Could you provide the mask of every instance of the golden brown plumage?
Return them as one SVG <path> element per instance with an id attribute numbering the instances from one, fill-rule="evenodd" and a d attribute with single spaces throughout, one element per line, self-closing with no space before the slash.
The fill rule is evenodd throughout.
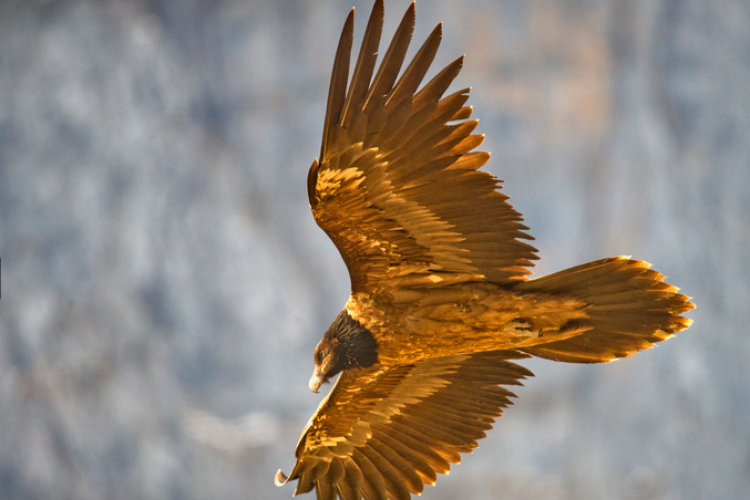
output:
<path id="1" fill-rule="evenodd" d="M 460 57 L 419 89 L 440 43 L 441 25 L 435 29 L 404 71 L 400 72 L 414 24 L 414 3 L 409 7 L 375 73 L 375 64 L 383 20 L 383 1 L 377 0 L 366 29 L 358 59 L 349 82 L 349 65 L 352 43 L 353 9 L 346 20 L 333 66 L 320 158 L 312 163 L 308 176 L 308 196 L 315 220 L 336 244 L 350 273 L 352 296 L 316 348 L 312 391 L 340 372 L 341 376 L 304 431 L 296 451 L 297 463 L 288 478 L 278 471 L 277 484 L 298 478 L 297 494 L 315 490 L 322 499 L 407 499 L 460 459 L 459 452 L 470 452 L 513 395 L 499 385 L 517 384 L 531 373 L 510 361 L 532 355 L 565 362 L 598 363 L 625 357 L 648 348 L 691 325 L 681 314 L 695 307 L 647 263 L 623 257 L 605 259 L 532 280 L 525 277 L 537 257 L 521 217 L 498 190 L 500 181 L 478 169 L 488 161 L 489 153 L 476 151 L 484 136 L 472 134 L 477 125 L 466 104 L 468 88 L 442 97 L 463 64 Z"/>
<path id="2" fill-rule="evenodd" d="M 317 487 L 318 498 L 335 499 L 337 494 L 341 499 L 409 499 L 411 493 L 421 493 L 424 484 L 435 484 L 437 473 L 448 473 L 451 463 L 461 462 L 460 453 L 470 452 L 477 444 L 514 395 L 500 385 L 517 385 L 532 372 L 510 361 L 528 356 L 514 351 L 496 351 L 469 355 L 434 358 L 415 365 L 374 365 L 369 368 L 344 371 L 303 432 L 296 450 L 298 461 L 288 477 L 299 480 L 295 494 L 306 493 Z M 277 484 L 284 484 L 288 479 L 279 471 L 276 477 Z"/>

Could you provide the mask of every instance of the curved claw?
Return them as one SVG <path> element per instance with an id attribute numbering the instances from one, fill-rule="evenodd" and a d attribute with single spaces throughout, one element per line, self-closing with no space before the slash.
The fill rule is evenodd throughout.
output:
<path id="1" fill-rule="evenodd" d="M 283 473 L 281 469 L 279 469 L 276 474 L 274 480 L 276 486 L 280 487 L 284 485 L 285 485 L 288 480 L 288 477 Z"/>

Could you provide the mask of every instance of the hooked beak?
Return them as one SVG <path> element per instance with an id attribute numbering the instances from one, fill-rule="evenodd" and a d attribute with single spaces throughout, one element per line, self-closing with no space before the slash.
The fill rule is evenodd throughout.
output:
<path id="1" fill-rule="evenodd" d="M 318 393 L 320 387 L 324 381 L 321 373 L 318 367 L 316 367 L 312 376 L 309 381 L 309 387 L 312 392 Z"/>

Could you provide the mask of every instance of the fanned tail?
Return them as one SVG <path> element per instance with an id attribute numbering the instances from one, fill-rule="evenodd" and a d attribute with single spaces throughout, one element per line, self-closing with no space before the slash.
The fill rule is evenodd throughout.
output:
<path id="1" fill-rule="evenodd" d="M 659 342 L 690 326 L 693 321 L 680 315 L 695 308 L 689 297 L 678 292 L 678 288 L 664 282 L 665 276 L 650 268 L 650 264 L 625 257 L 615 257 L 588 263 L 543 277 L 518 284 L 518 291 L 559 294 L 589 303 L 588 318 L 572 320 L 570 327 L 583 326 L 589 330 L 570 339 L 519 349 L 528 354 L 557 361 L 581 363 L 598 363 L 612 361 L 652 347 Z"/>

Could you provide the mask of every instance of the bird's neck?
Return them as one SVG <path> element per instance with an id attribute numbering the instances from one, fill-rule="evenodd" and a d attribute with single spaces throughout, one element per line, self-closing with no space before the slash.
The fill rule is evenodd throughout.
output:
<path id="1" fill-rule="evenodd" d="M 336 339 L 336 347 L 344 361 L 344 368 L 362 368 L 371 366 L 378 362 L 378 346 L 376 341 L 371 332 L 350 316 L 346 309 L 343 309 L 332 325 L 328 332 Z"/>

